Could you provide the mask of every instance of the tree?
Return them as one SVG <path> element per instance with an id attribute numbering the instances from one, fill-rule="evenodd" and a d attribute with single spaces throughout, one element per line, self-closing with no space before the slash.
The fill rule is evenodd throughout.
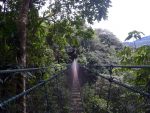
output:
<path id="1" fill-rule="evenodd" d="M 85 23 L 86 19 L 88 22 L 92 23 L 92 21 L 96 20 L 100 21 L 102 19 L 106 19 L 107 15 L 107 10 L 110 6 L 110 0 L 94 1 L 89 0 L 85 1 L 60 0 L 52 1 L 49 5 L 49 10 L 44 13 L 43 17 L 39 17 L 38 12 L 39 10 L 43 5 L 45 1 L 38 0 L 32 1 L 31 0 L 27 1 L 28 0 L 22 1 L 15 0 L 13 1 L 9 1 L 4 3 L 6 7 L 2 7 L 1 12 L 2 19 L 1 24 L 6 24 L 2 22 L 4 21 L 8 21 L 7 22 L 10 20 L 5 20 L 9 17 L 7 17 L 3 14 L 12 14 L 8 16 L 15 19 L 11 20 L 10 21 L 15 23 L 13 24 L 14 30 L 11 31 L 17 31 L 14 29 L 18 29 L 18 33 L 16 33 L 12 32 L 8 33 L 6 37 L 10 37 L 8 34 L 10 34 L 13 36 L 12 40 L 16 40 L 16 37 L 18 38 L 18 42 L 15 41 L 14 45 L 16 46 L 17 44 L 17 63 L 19 63 L 22 65 L 24 65 L 20 62 L 25 62 L 26 57 L 25 53 L 26 49 L 25 45 L 26 41 L 25 37 L 27 36 L 28 37 L 27 41 L 31 35 L 27 33 L 31 33 L 32 32 L 33 33 L 32 37 L 36 36 L 34 35 L 41 23 L 46 22 L 50 24 L 50 25 L 59 23 L 62 24 L 66 22 L 60 22 L 67 20 L 67 22 L 70 21 L 67 25 L 68 27 L 69 23 L 71 27 L 76 26 L 76 29 L 82 29 L 82 28 L 78 26 L 82 26 L 84 24 L 80 24 L 82 19 Z M 78 34 L 79 35 L 83 34 L 83 32 L 77 32 L 79 33 L 73 36 L 79 38 Z M 73 39 L 77 39 L 75 38 L 70 38 L 72 39 L 67 38 L 68 40 L 66 41 L 74 40 L 73 44 L 74 43 L 78 42 Z M 54 25 L 56 26 L 52 28 L 50 32 L 54 32 L 53 31 L 57 25 Z M 21 38 L 20 37 L 24 37 L 24 41 L 21 42 Z M 25 29 L 25 27 L 28 23 L 28 30 Z M 16 24 L 16 20 L 19 20 L 16 28 Z M 10 29 L 6 31 L 8 31 L 13 28 L 8 27 L 6 27 Z M 60 35 L 66 36 L 62 32 Z M 22 31 L 25 30 L 27 31 L 22 32 L 22 36 L 21 35 L 21 31 Z M 61 38 L 59 35 L 57 40 Z M 67 31 L 69 35 L 69 33 L 71 31 Z M 20 45 L 24 46 L 25 47 L 21 47 Z M 89 8 L 93 10 L 88 10 Z M 38 21 L 33 21 L 36 19 Z M 21 36 L 16 36 L 18 34 Z M 21 9 L 23 10 L 21 12 L 20 8 Z M 56 30 L 57 34 L 60 30 L 57 32 Z M 28 14 L 29 11 L 29 16 Z"/>
<path id="2" fill-rule="evenodd" d="M 143 38 L 142 37 L 143 34 L 144 36 L 144 33 L 139 31 L 134 30 L 130 32 L 129 31 L 128 36 L 125 40 L 125 41 L 128 40 L 132 39 L 133 37 L 135 40 L 139 39 Z M 134 42 L 135 47 L 136 49 L 135 41 Z"/>
<path id="3" fill-rule="evenodd" d="M 118 38 L 111 32 L 105 29 L 104 30 L 102 29 L 96 29 L 96 35 L 99 36 L 101 43 L 108 45 L 110 48 L 110 46 L 114 46 L 116 50 L 118 50 L 122 48 L 122 45 Z"/>
<path id="4" fill-rule="evenodd" d="M 91 40 L 84 39 L 81 41 L 81 45 L 83 49 L 84 53 L 83 51 L 83 56 L 85 56 L 84 59 L 88 59 L 87 60 L 86 64 L 87 62 L 89 65 L 93 65 L 96 64 L 94 65 L 110 64 L 117 63 L 117 60 L 115 56 L 116 56 L 116 51 L 121 49 L 122 47 L 122 45 L 116 37 L 116 36 L 109 31 L 100 29 L 96 29 L 95 32 L 95 38 L 94 38 Z"/>
<path id="5" fill-rule="evenodd" d="M 57 46 L 59 50 L 63 47 L 67 45 L 68 46 L 79 46 L 79 40 L 82 38 L 90 38 L 92 33 L 91 34 L 92 30 L 90 28 L 86 28 L 84 27 L 85 23 L 85 21 L 89 21 L 87 22 L 91 23 L 95 20 L 101 21 L 99 20 L 104 19 L 106 19 L 107 15 L 107 8 L 111 7 L 110 6 L 110 1 L 103 2 L 106 0 L 100 1 L 102 2 L 97 1 L 93 1 L 89 0 L 85 1 L 81 1 L 63 0 L 55 0 L 57 1 L 53 1 L 49 4 L 49 8 L 44 14 L 47 19 L 47 23 L 49 23 L 51 27 L 49 30 L 50 31 L 48 36 L 47 38 L 50 45 L 50 46 L 57 45 Z M 92 10 L 87 10 L 90 8 Z M 57 51 L 56 55 L 58 53 Z"/>
<path id="6" fill-rule="evenodd" d="M 38 46 L 42 46 L 42 45 L 38 43 L 34 44 L 34 39 L 37 40 L 39 39 L 41 32 L 39 34 L 39 29 L 41 29 L 41 24 L 45 24 L 49 23 L 46 27 L 44 31 L 48 31 L 49 33 L 43 35 L 42 38 L 44 37 L 42 44 L 45 44 L 44 40 L 49 36 L 52 36 L 52 45 L 49 46 L 51 46 L 56 43 L 57 44 L 61 47 L 65 45 L 66 43 L 65 41 L 71 45 L 73 45 L 77 43 L 76 38 L 81 38 L 78 36 L 88 37 L 90 33 L 85 33 L 85 31 L 93 32 L 92 31 L 91 29 L 82 30 L 83 27 L 80 26 L 84 25 L 79 23 L 85 23 L 86 20 L 90 23 L 91 23 L 95 20 L 101 21 L 99 20 L 108 18 L 107 17 L 107 10 L 110 6 L 110 0 L 98 0 L 100 1 L 94 0 L 88 0 L 84 1 L 78 0 L 72 1 L 74 0 L 56 0 L 49 4 L 49 11 L 45 12 L 45 16 L 44 14 L 43 17 L 39 17 L 38 13 L 40 8 L 44 5 L 44 0 L 43 1 L 39 0 L 14 0 L 9 1 L 5 0 L 7 1 L 4 3 L 6 7 L 2 7 L 0 10 L 1 15 L 0 16 L 0 25 L 5 26 L 0 28 L 0 39 L 4 39 L 5 45 L 1 51 L 6 50 L 4 51 L 10 50 L 8 55 L 6 56 L 13 55 L 11 62 L 19 64 L 23 68 L 30 64 L 29 61 L 27 63 L 27 59 L 31 59 L 34 57 L 30 58 L 27 57 L 31 57 L 31 50 L 32 52 L 36 48 L 44 49 L 46 51 L 47 47 L 47 46 L 43 47 L 43 48 Z M 18 78 L 19 83 L 17 85 L 17 93 L 19 93 L 23 91 L 21 90 L 25 90 L 26 79 L 23 75 L 23 77 Z M 23 112 L 25 113 L 26 111 L 26 107 L 25 97 L 24 99 L 23 105 L 24 109 Z M 46 53 L 46 52 L 41 53 L 37 52 L 38 55 L 49 56 L 44 54 Z M 53 29 L 54 31 L 57 25 L 57 33 L 53 33 Z M 63 26 L 63 25 L 67 23 L 70 23 L 64 26 L 66 27 L 60 27 L 59 25 Z M 8 43 L 9 40 L 11 40 L 11 47 Z M 3 64 L 5 64 L 5 62 L 10 63 L 9 61 L 5 60 Z M 31 49 L 33 45 L 35 48 L 32 51 Z M 73 30 L 77 30 L 78 28 L 78 33 Z M 60 29 L 60 28 L 64 28 L 65 29 Z M 6 54 L 6 52 L 2 53 Z M 72 42 L 72 44 L 69 43 Z M 29 52 L 26 51 L 29 50 Z M 18 20 L 17 22 L 15 21 Z M 33 37 L 36 36 L 38 37 Z M 13 47 L 15 48 L 10 48 Z M 17 56 L 17 61 L 16 59 Z M 46 59 L 45 62 L 47 61 Z"/>
<path id="7" fill-rule="evenodd" d="M 107 10 L 110 6 L 111 1 L 109 0 L 83 0 L 85 1 L 77 0 L 54 0 L 56 1 L 51 1 L 51 3 L 49 5 L 49 11 L 47 11 L 51 14 L 50 15 L 55 17 L 55 19 L 60 20 L 65 18 L 66 19 L 72 20 L 75 19 L 76 16 L 80 16 L 82 19 L 87 20 L 87 22 L 91 23 L 96 20 L 100 21 L 102 19 L 106 19 L 107 17 L 107 11 L 109 10 Z"/>
<path id="8" fill-rule="evenodd" d="M 18 22 L 17 29 L 18 27 L 18 45 L 17 60 L 19 65 L 23 67 L 26 67 L 26 53 L 27 55 L 26 48 L 27 33 L 27 29 L 26 26 L 27 28 L 28 15 L 30 0 L 23 0 L 20 7 L 21 8 L 19 13 Z M 21 82 L 21 84 L 18 84 L 18 90 L 21 89 L 24 91 L 26 90 L 26 78 L 25 76 L 27 75 L 22 75 L 22 78 L 18 77 L 21 78 L 17 80 Z M 23 111 L 21 112 L 26 113 L 26 96 L 24 96 L 23 99 Z M 19 86 L 22 84 L 22 87 Z"/>
<path id="9" fill-rule="evenodd" d="M 123 65 L 150 65 L 150 50 L 150 46 L 143 46 L 138 48 L 133 51 L 132 52 L 132 48 L 128 47 L 125 47 L 123 50 L 118 53 L 118 55 L 120 58 L 120 64 Z M 149 93 L 150 89 L 150 82 L 149 75 L 150 77 L 150 72 L 149 68 L 143 68 L 139 69 L 118 69 L 118 72 L 121 72 L 123 76 L 123 82 L 124 80 L 127 84 L 128 83 L 132 84 L 132 87 L 138 88 L 144 90 Z M 145 100 L 141 98 L 137 100 L 134 101 L 138 101 L 134 104 L 135 108 L 134 109 L 138 111 L 138 110 L 142 108 L 143 104 L 146 109 L 144 109 L 140 112 L 149 112 L 149 107 L 148 109 L 149 104 L 148 103 L 144 101 Z M 132 102 L 131 100 L 131 102 L 129 101 L 131 104 Z"/>

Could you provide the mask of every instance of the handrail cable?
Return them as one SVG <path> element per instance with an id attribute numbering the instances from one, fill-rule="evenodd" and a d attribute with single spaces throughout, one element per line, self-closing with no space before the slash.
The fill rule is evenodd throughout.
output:
<path id="1" fill-rule="evenodd" d="M 50 67 L 52 66 L 47 66 L 49 67 L 32 68 L 28 68 L 20 69 L 12 69 L 4 70 L 0 70 L 0 74 L 7 73 L 21 72 L 35 71 L 47 69 Z M 150 68 L 150 65 L 144 65 L 138 66 L 124 65 L 96 65 L 93 67 L 106 67 L 119 68 Z M 71 65 L 69 64 L 65 65 L 67 66 Z M 53 66 L 51 67 L 54 67 L 55 69 L 55 66 Z"/>
<path id="2" fill-rule="evenodd" d="M 49 68 L 47 67 L 42 67 L 40 68 L 32 68 L 18 69 L 12 69 L 4 70 L 0 70 L 0 74 L 8 73 L 21 72 L 28 72 L 42 70 Z"/>
<path id="3" fill-rule="evenodd" d="M 56 75 L 53 76 L 46 80 L 43 80 L 39 83 L 30 88 L 23 92 L 22 92 L 19 94 L 15 96 L 10 98 L 7 100 L 0 103 L 0 108 L 1 108 L 11 102 L 21 97 L 26 95 L 32 91 L 45 84 L 49 81 L 55 78 L 61 73 L 65 70 L 63 70 L 61 71 Z"/>
<path id="4" fill-rule="evenodd" d="M 132 91 L 133 92 L 138 93 L 143 96 L 146 97 L 150 98 L 150 93 L 138 90 L 126 84 L 120 82 L 116 80 L 115 81 L 113 77 L 106 77 L 96 72 L 92 71 L 87 68 L 84 67 L 85 69 L 89 71 L 97 74 L 102 78 L 108 80 L 110 82 L 112 82 L 123 87 L 128 89 Z"/>
<path id="5" fill-rule="evenodd" d="M 45 67 L 33 68 L 28 68 L 16 69 L 12 69 L 0 70 L 0 74 L 8 73 L 21 72 L 28 72 L 42 70 L 47 69 L 51 67 L 52 68 L 60 67 L 66 65 L 64 66 L 69 66 L 71 64 L 63 64 L 65 65 L 57 66 L 49 66 Z"/>
<path id="6" fill-rule="evenodd" d="M 146 92 L 136 89 L 132 87 L 127 84 L 119 82 L 120 81 L 114 80 L 113 76 L 112 78 L 108 78 L 104 76 L 100 75 L 99 76 L 109 81 L 110 82 L 112 82 L 123 87 L 128 89 L 132 91 L 132 92 L 139 93 L 141 95 L 145 96 L 146 97 L 150 97 L 150 94 Z"/>
<path id="7" fill-rule="evenodd" d="M 150 65 L 96 65 L 93 67 L 106 67 L 119 68 L 150 68 Z"/>
<path id="8" fill-rule="evenodd" d="M 57 77 L 60 74 L 56 74 L 58 75 L 55 75 L 46 80 L 43 80 L 39 83 L 30 88 L 23 92 L 22 92 L 19 94 L 15 96 L 10 98 L 7 100 L 0 103 L 0 108 L 1 108 L 11 102 L 25 95 L 26 95 L 32 91 L 45 84 L 49 81 Z M 138 93 L 143 96 L 146 97 L 150 98 L 150 93 L 142 91 L 141 91 L 130 86 L 126 84 L 120 82 L 116 80 L 115 81 L 113 77 L 106 77 L 102 75 L 97 72 L 92 71 L 85 67 L 86 66 L 81 66 L 83 67 L 88 70 L 88 71 L 93 72 L 97 74 L 104 79 L 109 80 L 107 81 L 112 82 L 118 85 L 128 89 L 132 91 L 133 92 Z M 20 69 L 4 70 L 0 70 L 0 74 L 8 73 L 21 72 L 28 72 L 42 70 L 50 68 L 48 67 L 42 67 L 38 68 L 28 68 Z M 100 66 L 95 66 L 97 67 L 116 68 L 150 68 L 150 65 L 133 66 L 125 65 L 126 66 L 120 65 L 102 65 L 104 66 L 100 65 L 102 66 L 98 65 Z M 65 70 L 58 72 L 60 73 L 64 71 Z M 70 65 L 69 63 L 67 66 Z M 53 66 L 54 68 L 56 67 L 54 66 Z"/>

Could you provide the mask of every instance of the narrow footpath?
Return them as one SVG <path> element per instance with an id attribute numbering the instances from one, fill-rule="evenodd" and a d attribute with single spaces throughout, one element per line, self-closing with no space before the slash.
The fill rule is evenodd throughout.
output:
<path id="1" fill-rule="evenodd" d="M 84 113 L 83 107 L 81 94 L 80 90 L 80 86 L 78 76 L 77 67 L 77 63 L 78 62 L 74 61 L 72 66 L 72 70 L 73 78 L 71 92 L 71 113 Z"/>

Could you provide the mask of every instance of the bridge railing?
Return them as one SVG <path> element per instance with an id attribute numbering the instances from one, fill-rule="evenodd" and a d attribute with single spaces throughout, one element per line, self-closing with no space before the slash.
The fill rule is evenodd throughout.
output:
<path id="1" fill-rule="evenodd" d="M 101 65 L 97 66 L 89 66 L 91 67 L 85 66 L 80 66 L 87 70 L 87 72 L 91 73 L 93 75 L 98 77 L 101 83 L 95 82 L 92 87 L 95 87 L 95 95 L 99 96 L 107 101 L 107 104 L 105 110 L 108 112 L 113 112 L 110 110 L 120 109 L 118 108 L 112 107 L 113 102 L 115 106 L 117 100 L 119 104 L 119 99 L 126 101 L 125 98 L 131 98 L 131 99 L 127 101 L 133 101 L 131 102 L 131 106 L 130 104 L 121 105 L 117 104 L 120 106 L 123 106 L 124 109 L 128 109 L 128 107 L 138 106 L 140 111 L 141 110 L 146 111 L 148 106 L 150 107 L 150 91 L 146 90 L 147 89 L 143 85 L 142 87 L 127 83 L 122 79 L 123 75 L 118 76 L 118 75 L 115 74 L 119 74 L 123 73 L 119 69 L 116 73 L 116 68 L 123 69 L 125 73 L 127 70 L 125 69 L 130 69 L 135 71 L 139 71 L 140 69 L 144 69 L 148 70 L 150 69 L 150 65 L 137 66 L 117 65 Z M 150 76 L 150 72 L 148 75 L 144 75 L 146 76 Z M 88 105 L 84 107 L 88 107 L 88 109 L 90 109 Z M 134 113 L 136 109 L 132 109 Z M 82 93 L 86 92 L 87 89 Z M 120 103 L 124 103 L 123 101 Z M 84 98 L 86 99 L 85 101 L 88 99 Z M 116 91 L 118 92 L 113 92 Z M 125 102 L 127 103 L 129 102 Z M 135 106 L 134 104 L 135 102 Z M 145 110 L 144 108 L 145 106 Z M 119 78 L 120 77 L 122 78 Z M 104 81 L 106 82 L 103 82 Z M 117 97 L 114 97 L 115 96 Z M 104 107 L 104 104 L 103 105 Z"/>
<path id="2" fill-rule="evenodd" d="M 0 85 L 1 89 L 0 102 L 0 113 L 19 113 L 23 112 L 30 113 L 48 113 L 52 112 L 54 113 L 56 112 L 67 111 L 66 107 L 68 103 L 67 97 L 68 93 L 66 84 L 66 80 L 65 76 L 63 76 L 65 73 L 65 69 L 57 70 L 57 67 L 50 67 L 52 68 L 47 67 L 42 67 L 40 68 L 32 68 L 20 69 L 0 70 L 0 76 L 3 80 Z M 17 94 L 16 94 L 15 90 L 19 90 L 16 87 L 17 78 L 23 76 L 20 74 L 26 75 L 25 78 L 27 82 L 26 86 L 26 90 Z M 53 74 L 48 70 L 53 68 L 54 72 Z M 9 80 L 10 75 L 11 76 L 11 80 Z M 8 80 L 7 81 L 4 79 L 8 78 Z M 23 106 L 21 105 L 26 104 Z M 25 103 L 22 102 L 26 101 L 25 102 Z"/>
<path id="3" fill-rule="evenodd" d="M 54 70 L 55 74 L 49 73 L 48 68 L 46 67 L 42 67 L 40 68 L 36 68 L 20 69 L 4 70 L 0 70 L 0 78 L 2 78 L 2 81 L 0 85 L 1 92 L 0 99 L 0 113 L 19 113 L 23 112 L 23 107 L 21 103 L 19 103 L 23 100 L 24 96 L 26 100 L 26 113 L 44 113 L 44 112 L 48 113 L 53 112 L 51 113 L 56 113 L 60 112 L 60 113 L 64 112 L 68 112 L 69 113 L 69 107 L 68 109 L 69 103 L 69 92 L 66 84 L 66 80 L 65 76 L 61 76 L 65 74 L 64 70 L 59 71 L 56 75 L 56 70 L 55 72 Z M 144 90 L 139 89 L 135 87 L 117 80 L 113 75 L 113 71 L 111 71 L 115 68 L 133 68 L 137 70 L 142 68 L 149 69 L 150 67 L 150 66 L 120 66 L 108 65 L 105 65 L 101 66 L 93 66 L 93 68 L 98 68 L 95 70 L 89 70 L 89 68 L 85 67 L 83 68 L 86 69 L 90 72 L 94 73 L 103 79 L 108 81 L 109 83 L 108 93 L 107 100 L 108 100 L 107 104 L 108 112 L 109 110 L 109 104 L 112 98 L 111 99 L 112 84 L 115 84 L 122 87 L 143 97 L 147 99 L 149 99 L 150 97 L 150 93 Z M 16 94 L 15 90 L 17 90 L 16 87 L 16 83 L 18 79 L 14 78 L 19 76 L 20 78 L 21 74 L 26 74 L 27 79 L 29 75 L 29 78 L 27 84 L 27 89 L 24 91 Z M 104 69 L 108 70 L 108 75 L 101 74 L 98 70 L 98 69 L 103 70 Z M 8 78 L 13 77 L 10 79 Z M 13 93 L 11 92 L 14 91 Z"/>
<path id="4" fill-rule="evenodd" d="M 102 65 L 98 66 L 93 66 L 96 68 L 103 68 L 107 69 L 109 73 L 109 78 L 106 74 L 102 74 L 101 72 L 101 74 L 97 71 L 92 71 L 87 68 L 83 67 L 86 69 L 89 71 L 90 71 L 97 74 L 99 76 L 104 79 L 110 81 L 108 82 L 113 83 L 128 89 L 129 90 L 131 90 L 133 92 L 138 93 L 143 96 L 148 97 L 150 98 L 150 93 L 149 93 L 136 89 L 129 85 L 116 80 L 115 79 L 112 75 L 113 73 L 112 69 L 113 70 L 115 68 L 123 68 L 138 69 L 142 69 L 140 68 L 145 69 L 143 68 L 148 69 L 146 68 L 150 69 L 150 65 L 136 66 L 130 66 L 116 65 Z"/>

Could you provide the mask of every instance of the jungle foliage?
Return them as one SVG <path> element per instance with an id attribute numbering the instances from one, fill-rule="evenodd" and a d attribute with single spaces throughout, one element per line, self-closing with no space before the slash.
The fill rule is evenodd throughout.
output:
<path id="1" fill-rule="evenodd" d="M 88 71 L 85 73 L 89 76 L 86 76 L 87 81 L 82 90 L 83 90 L 84 100 L 84 106 L 87 113 L 95 112 L 99 113 L 100 111 L 103 113 L 108 113 L 106 112 L 113 113 L 143 113 L 148 113 L 150 109 L 149 108 L 149 99 L 148 97 L 144 97 L 131 91 L 127 89 L 105 80 L 99 76 L 97 75 L 101 74 L 105 74 L 103 75 L 110 78 L 110 73 L 109 68 L 96 68 L 96 65 L 102 65 L 102 63 L 97 62 L 100 60 L 103 61 L 103 59 L 98 58 L 94 63 L 95 67 L 92 63 L 94 62 L 88 62 L 86 66 L 89 66 Z M 112 52 L 112 57 L 108 58 L 109 57 L 106 57 L 108 61 L 108 65 L 112 64 L 123 65 L 150 65 L 150 47 L 148 46 L 143 46 L 139 48 L 134 49 L 136 48 L 125 47 L 121 46 L 122 49 L 117 50 L 116 54 L 109 48 L 111 50 L 110 53 Z M 130 87 L 149 93 L 150 79 L 150 72 L 149 68 L 136 69 L 124 68 L 122 69 L 113 69 L 113 78 L 118 81 L 129 85 Z M 117 56 L 117 58 L 116 62 L 111 62 L 114 60 L 109 59 L 113 57 L 116 58 Z M 103 55 L 97 54 L 96 55 L 92 55 L 94 56 L 98 55 L 99 57 Z M 95 78 L 94 81 L 96 82 L 89 82 L 93 80 L 94 79 L 91 78 Z M 117 43 L 113 43 L 115 44 L 120 48 Z M 108 45 L 110 43 L 102 43 Z M 102 53 L 102 50 L 99 50 L 101 51 L 97 53 Z M 97 73 L 92 72 L 90 71 L 96 71 Z M 106 49 L 106 45 L 103 49 Z M 107 64 L 106 61 L 104 64 Z M 91 56 L 90 59 L 92 58 Z"/>
<path id="2" fill-rule="evenodd" d="M 81 45 L 83 53 L 82 55 L 81 53 L 81 56 L 79 60 L 80 62 L 86 64 L 90 66 L 91 65 L 92 67 L 92 65 L 115 64 L 119 61 L 118 60 L 116 57 L 116 52 L 120 50 L 121 50 L 122 46 L 121 42 L 117 39 L 115 35 L 109 31 L 108 30 L 96 29 L 95 32 L 94 38 L 90 40 L 89 39 L 85 39 L 81 40 Z"/>
<path id="3" fill-rule="evenodd" d="M 66 50 L 72 46 L 76 47 L 80 47 L 80 40 L 86 38 L 92 38 L 94 33 L 93 29 L 85 26 L 85 22 L 91 23 L 96 20 L 107 19 L 107 12 L 110 5 L 110 0 L 101 0 L 97 1 L 85 0 L 86 1 L 78 0 L 58 0 L 46 2 L 46 0 L 0 0 L 0 61 L 1 69 L 9 69 L 31 67 L 36 67 L 54 65 L 60 65 L 63 63 L 68 63 L 69 59 L 68 54 Z M 6 79 L 1 78 L 1 97 L 0 95 L 1 100 L 11 97 L 21 92 L 30 86 L 37 83 L 42 79 L 49 78 L 54 73 L 50 72 L 51 73 L 44 73 L 42 77 L 37 73 L 31 73 L 31 78 L 31 82 L 22 72 L 19 77 L 11 76 L 5 74 Z M 40 104 L 36 104 L 43 96 L 42 89 L 36 95 L 32 94 L 24 100 L 20 99 L 12 106 L 5 111 L 8 112 L 14 110 L 14 112 L 31 112 L 27 110 L 30 110 L 33 112 L 34 106 L 31 106 L 35 104 L 37 107 L 38 112 L 44 109 Z M 57 102 L 58 98 L 53 98 L 53 96 L 58 97 L 57 94 L 61 94 L 63 91 L 58 89 L 54 86 L 52 90 L 56 90 L 61 92 L 54 94 L 48 94 L 52 98 L 50 103 L 54 105 L 51 110 L 54 110 L 54 112 L 58 112 L 56 109 L 61 106 L 57 106 Z M 48 4 L 48 10 L 45 10 L 43 14 L 39 14 L 41 9 L 46 4 Z M 34 104 L 28 107 L 28 103 L 31 99 Z M 68 112 L 64 110 L 68 106 L 65 106 L 62 112 Z M 67 92 L 63 94 L 67 96 Z M 7 76 L 10 78 L 6 80 Z M 9 96 L 7 91 L 7 90 L 9 90 Z M 47 91 L 50 92 L 51 88 Z M 32 76 L 35 80 L 32 80 Z M 68 89 L 64 89 L 65 92 Z M 60 101 L 66 103 L 68 102 L 62 101 Z M 51 84 L 48 86 L 51 87 Z M 39 100 L 36 98 L 39 97 Z"/>
<path id="4" fill-rule="evenodd" d="M 51 0 L 48 2 L 45 0 L 0 0 L 0 69 L 9 69 L 29 67 L 37 67 L 53 65 L 57 67 L 60 66 L 64 68 L 65 66 L 61 64 L 67 64 L 72 62 L 69 53 L 74 47 L 77 51 L 79 63 L 85 66 L 90 70 L 109 75 L 109 70 L 102 68 L 95 68 L 96 65 L 112 64 L 133 65 L 150 65 L 150 46 L 144 46 L 133 50 L 132 48 L 124 47 L 122 45 L 113 33 L 107 30 L 97 29 L 96 30 L 86 26 L 86 22 L 92 24 L 94 20 L 100 21 L 103 19 L 107 19 L 108 8 L 111 7 L 111 0 Z M 142 97 L 114 84 L 110 87 L 110 83 L 97 76 L 97 74 L 86 71 L 84 75 L 87 76 L 82 85 L 82 94 L 86 113 L 104 113 L 108 112 L 113 113 L 150 113 L 149 99 Z M 37 91 L 35 95 L 34 91 L 28 96 L 26 101 L 28 110 L 24 113 L 30 112 L 41 113 L 42 111 L 49 110 L 55 113 L 69 113 L 69 95 L 68 84 L 66 84 L 66 78 L 61 76 L 45 86 Z M 119 69 L 117 70 L 113 70 L 114 74 L 113 76 L 118 80 L 132 85 L 132 87 L 144 89 L 145 92 L 150 92 L 150 73 L 149 69 L 137 69 L 133 70 L 129 69 Z M 3 100 L 19 93 L 25 88 L 22 84 L 22 78 L 17 77 L 6 74 L 5 76 L 10 76 L 7 78 L 0 78 L 0 99 Z M 28 88 L 44 79 L 46 79 L 58 72 L 59 69 L 51 69 L 46 73 L 39 72 L 37 73 L 27 73 L 31 75 L 29 78 L 23 78 L 26 82 L 27 88 Z M 8 111 L 16 110 L 13 112 L 22 112 L 22 107 L 16 107 L 15 102 Z M 43 5 L 48 4 L 48 8 L 42 13 L 39 11 L 45 6 Z M 24 58 L 24 66 L 19 60 Z M 135 32 L 129 34 L 131 38 Z M 48 106 L 46 110 L 45 108 L 47 104 L 52 106 Z M 60 74 L 64 75 L 67 73 L 62 73 Z M 49 98 L 47 102 L 45 98 Z M 139 36 L 135 37 L 139 39 Z M 42 100 L 44 100 L 44 105 Z"/>

